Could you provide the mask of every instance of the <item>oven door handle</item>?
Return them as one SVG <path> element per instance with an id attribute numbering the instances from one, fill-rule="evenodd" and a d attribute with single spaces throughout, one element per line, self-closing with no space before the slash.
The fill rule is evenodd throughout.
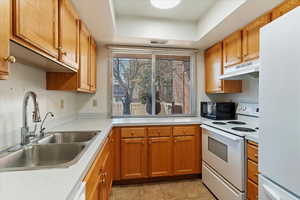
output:
<path id="1" fill-rule="evenodd" d="M 233 135 L 220 130 L 210 127 L 206 125 L 201 125 L 201 128 L 205 129 L 217 135 L 220 135 L 224 137 L 233 141 L 239 141 L 244 139 L 238 136 L 235 136 Z"/>

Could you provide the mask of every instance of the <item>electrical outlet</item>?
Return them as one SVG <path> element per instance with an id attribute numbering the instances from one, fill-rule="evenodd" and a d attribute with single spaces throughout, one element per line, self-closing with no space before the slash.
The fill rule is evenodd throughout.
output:
<path id="1" fill-rule="evenodd" d="M 62 98 L 60 101 L 60 108 L 63 109 L 64 109 L 64 100 Z"/>
<path id="2" fill-rule="evenodd" d="M 98 105 L 98 103 L 96 99 L 93 99 L 92 103 L 93 107 L 97 107 Z"/>

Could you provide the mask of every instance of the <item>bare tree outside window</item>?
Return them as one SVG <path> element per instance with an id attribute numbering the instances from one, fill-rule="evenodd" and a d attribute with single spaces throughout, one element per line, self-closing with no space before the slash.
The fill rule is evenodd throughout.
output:
<path id="1" fill-rule="evenodd" d="M 190 56 L 167 56 L 161 55 L 155 56 L 155 62 L 152 59 L 152 54 L 114 54 L 112 59 L 113 77 L 113 101 L 112 106 L 113 116 L 138 116 L 155 115 L 162 116 L 187 114 L 191 114 L 191 103 L 190 84 L 191 80 L 190 71 Z M 154 70 L 152 67 L 152 63 L 156 63 Z M 153 81 L 152 78 L 153 70 L 155 75 Z M 154 105 L 153 104 L 153 99 L 155 100 Z M 154 89 L 151 88 L 153 84 Z"/>

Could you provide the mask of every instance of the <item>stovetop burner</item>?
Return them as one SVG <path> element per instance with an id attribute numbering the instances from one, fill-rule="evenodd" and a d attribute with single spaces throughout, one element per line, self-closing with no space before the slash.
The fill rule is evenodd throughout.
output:
<path id="1" fill-rule="evenodd" d="M 250 128 L 242 127 L 233 127 L 232 130 L 234 130 L 244 132 L 256 132 L 256 130 Z"/>
<path id="2" fill-rule="evenodd" d="M 226 123 L 222 122 L 212 122 L 213 124 L 218 125 L 226 125 Z"/>
<path id="3" fill-rule="evenodd" d="M 246 123 L 241 121 L 229 121 L 226 123 L 231 124 L 242 125 L 246 125 Z"/>

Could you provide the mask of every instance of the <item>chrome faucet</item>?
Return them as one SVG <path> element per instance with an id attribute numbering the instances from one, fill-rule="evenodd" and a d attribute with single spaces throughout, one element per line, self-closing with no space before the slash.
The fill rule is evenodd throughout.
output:
<path id="1" fill-rule="evenodd" d="M 44 126 L 45 121 L 49 115 L 50 115 L 53 119 L 54 115 L 52 112 L 47 112 L 41 124 L 40 129 L 40 137 L 44 137 L 45 136 L 45 132 L 44 132 L 46 128 Z"/>
<path id="2" fill-rule="evenodd" d="M 30 143 L 30 137 L 36 137 L 35 133 L 37 124 L 35 124 L 35 128 L 34 131 L 29 131 L 28 121 L 27 116 L 27 110 L 29 98 L 31 97 L 33 101 L 34 106 L 34 110 L 32 116 L 32 121 L 35 123 L 37 123 L 41 121 L 39 110 L 39 108 L 37 100 L 37 96 L 34 92 L 30 91 L 26 93 L 23 100 L 23 125 L 21 129 L 21 145 L 25 145 L 29 143 Z"/>

